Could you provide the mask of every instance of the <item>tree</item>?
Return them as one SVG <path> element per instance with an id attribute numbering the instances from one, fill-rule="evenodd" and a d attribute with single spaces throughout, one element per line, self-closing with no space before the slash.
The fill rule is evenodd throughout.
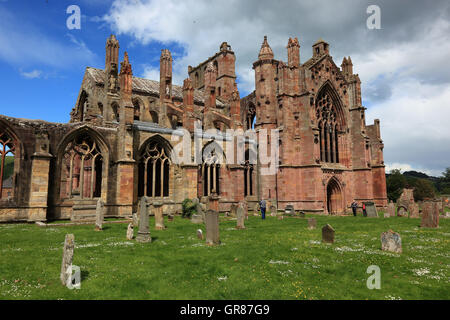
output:
<path id="1" fill-rule="evenodd" d="M 415 201 L 422 201 L 426 198 L 431 198 L 431 199 L 435 197 L 435 189 L 432 182 L 426 179 L 417 179 L 414 183 L 414 197 Z"/>
<path id="2" fill-rule="evenodd" d="M 442 174 L 443 176 L 438 178 L 437 185 L 438 191 L 442 194 L 450 194 L 450 167 L 448 167 Z"/>
<path id="3" fill-rule="evenodd" d="M 401 173 L 400 169 L 393 169 L 390 174 L 386 181 L 387 189 L 387 195 L 389 199 L 395 202 L 400 196 L 407 183 L 406 179 Z"/>

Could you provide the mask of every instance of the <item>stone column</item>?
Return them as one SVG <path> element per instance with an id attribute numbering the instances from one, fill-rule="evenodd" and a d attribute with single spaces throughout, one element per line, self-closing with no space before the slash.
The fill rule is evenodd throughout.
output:
<path id="1" fill-rule="evenodd" d="M 63 252 L 63 256 L 61 269 L 60 278 L 63 285 L 66 286 L 67 282 L 67 281 L 72 275 L 67 272 L 67 269 L 72 265 L 74 249 L 74 235 L 72 234 L 66 234 L 65 239 Z"/>
<path id="2" fill-rule="evenodd" d="M 428 200 L 423 202 L 421 227 L 428 228 L 437 228 L 439 224 L 439 211 L 436 205 L 437 203 L 438 202 Z"/>
<path id="3" fill-rule="evenodd" d="M 138 234 L 136 238 L 136 241 L 141 242 L 151 242 L 151 238 L 149 228 L 149 217 L 147 209 L 147 197 L 143 196 L 140 203 L 139 208 L 140 213 L 139 229 Z"/>
<path id="4" fill-rule="evenodd" d="M 206 244 L 211 246 L 220 244 L 219 233 L 219 216 L 217 211 L 209 210 L 208 210 L 206 214 Z"/>
<path id="5" fill-rule="evenodd" d="M 166 228 L 164 224 L 163 209 L 163 203 L 160 201 L 155 201 L 152 203 L 155 220 L 155 229 L 158 230 L 162 230 Z"/>
<path id="6" fill-rule="evenodd" d="M 209 199 L 208 197 L 209 203 L 208 210 L 212 210 L 217 212 L 218 214 L 219 210 L 219 201 L 220 197 L 217 194 L 215 190 L 213 188 L 211 196 L 210 194 Z"/>

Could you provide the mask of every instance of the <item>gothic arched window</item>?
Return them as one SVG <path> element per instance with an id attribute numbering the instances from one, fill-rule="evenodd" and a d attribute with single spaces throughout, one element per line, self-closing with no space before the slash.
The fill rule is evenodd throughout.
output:
<path id="1" fill-rule="evenodd" d="M 6 132 L 0 132 L 0 199 L 12 198 L 13 194 L 13 180 L 14 166 L 15 144 L 13 138 L 9 136 Z"/>
<path id="2" fill-rule="evenodd" d="M 138 194 L 139 196 L 158 197 L 169 197 L 169 192 L 170 158 L 169 151 L 159 139 L 151 139 L 146 145 L 141 152 L 139 166 L 139 175 Z"/>
<path id="3" fill-rule="evenodd" d="M 61 173 L 61 190 L 60 195 L 61 199 L 74 198 L 85 198 L 89 199 L 101 197 L 102 180 L 103 160 L 102 154 L 95 140 L 88 133 L 83 133 L 76 137 L 66 145 L 63 155 Z"/>
<path id="4" fill-rule="evenodd" d="M 203 153 L 203 162 L 202 166 L 201 171 L 203 186 L 203 196 L 210 196 L 215 189 L 216 194 L 220 195 L 220 174 L 221 152 L 221 148 L 211 143 L 204 148 Z"/>
<path id="5" fill-rule="evenodd" d="M 250 157 L 250 150 L 245 151 L 244 173 L 244 196 L 253 196 L 255 192 L 254 187 L 254 165 L 251 160 Z"/>
<path id="6" fill-rule="evenodd" d="M 316 100 L 316 118 L 318 122 L 320 150 L 320 161 L 324 162 L 337 163 L 339 162 L 339 143 L 338 134 L 340 126 L 339 119 L 338 108 L 335 104 L 330 94 L 327 90 L 323 90 Z"/>

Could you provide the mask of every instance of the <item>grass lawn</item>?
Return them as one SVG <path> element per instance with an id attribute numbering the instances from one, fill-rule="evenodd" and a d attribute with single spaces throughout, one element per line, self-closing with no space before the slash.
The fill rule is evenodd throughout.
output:
<path id="1" fill-rule="evenodd" d="M 318 229 L 308 231 L 306 219 L 287 217 L 283 220 L 268 216 L 265 221 L 251 215 L 246 222 L 246 230 L 235 230 L 236 221 L 221 217 L 220 224 L 221 246 L 205 247 L 205 242 L 196 238 L 196 230 L 205 226 L 192 224 L 189 220 L 176 216 L 174 222 L 166 222 L 167 230 L 154 231 L 154 218 L 150 218 L 152 242 L 144 244 L 126 240 L 127 224 L 105 224 L 103 232 L 95 232 L 93 225 L 42 228 L 32 224 L 0 224 L 0 299 L 450 299 L 450 219 L 440 219 L 439 229 L 420 229 L 420 219 L 397 218 L 380 218 L 316 216 Z M 71 290 L 63 286 L 59 279 L 64 238 L 66 233 L 74 233 L 76 244 L 73 263 L 81 268 L 82 275 L 81 290 Z M 390 229 L 400 233 L 403 246 L 403 254 L 397 254 L 381 251 L 380 234 Z M 370 265 L 378 265 L 381 271 L 381 289 L 368 290 L 366 283 L 369 276 L 366 271 Z M 321 244 L 321 226 L 330 223 L 336 231 L 335 244 Z"/>

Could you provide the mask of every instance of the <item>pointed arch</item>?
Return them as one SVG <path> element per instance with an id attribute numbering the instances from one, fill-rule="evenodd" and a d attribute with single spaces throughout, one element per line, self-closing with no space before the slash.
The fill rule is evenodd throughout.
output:
<path id="1" fill-rule="evenodd" d="M 103 136 L 91 127 L 85 125 L 68 132 L 57 146 L 57 187 L 56 189 L 59 195 L 58 199 L 63 201 L 66 199 L 90 199 L 101 198 L 106 199 L 106 188 L 108 176 L 107 172 L 109 160 L 109 148 Z"/>
<path id="2" fill-rule="evenodd" d="M 344 193 L 343 189 L 342 184 L 337 177 L 333 176 L 328 181 L 326 185 L 326 206 L 328 214 L 338 214 L 344 212 Z"/>
<path id="3" fill-rule="evenodd" d="M 321 86 L 316 96 L 315 111 L 316 124 L 317 123 L 319 130 L 320 152 L 320 159 L 322 162 L 339 163 L 339 134 L 346 126 L 345 114 L 339 96 L 329 80 Z"/>
<path id="4" fill-rule="evenodd" d="M 203 196 L 208 196 L 215 191 L 219 195 L 221 190 L 220 185 L 220 174 L 221 164 L 225 164 L 226 160 L 225 155 L 222 148 L 218 143 L 214 141 L 210 141 L 203 147 L 202 152 L 202 165 L 199 174 L 202 178 L 203 192 Z"/>
<path id="5" fill-rule="evenodd" d="M 153 198 L 159 197 L 162 198 L 170 196 L 170 183 L 172 174 L 171 169 L 172 164 L 171 159 L 172 147 L 168 141 L 159 135 L 154 135 L 145 141 L 139 149 L 138 168 L 138 197 L 147 196 Z"/>
<path id="6" fill-rule="evenodd" d="M 9 126 L 7 122 L 0 119 L 0 201 L 5 200 L 10 201 L 17 198 L 18 192 L 17 188 L 19 187 L 16 182 L 17 178 L 20 173 L 20 168 L 21 160 L 23 157 L 22 151 L 24 150 L 22 142 L 18 138 L 13 129 Z"/>

